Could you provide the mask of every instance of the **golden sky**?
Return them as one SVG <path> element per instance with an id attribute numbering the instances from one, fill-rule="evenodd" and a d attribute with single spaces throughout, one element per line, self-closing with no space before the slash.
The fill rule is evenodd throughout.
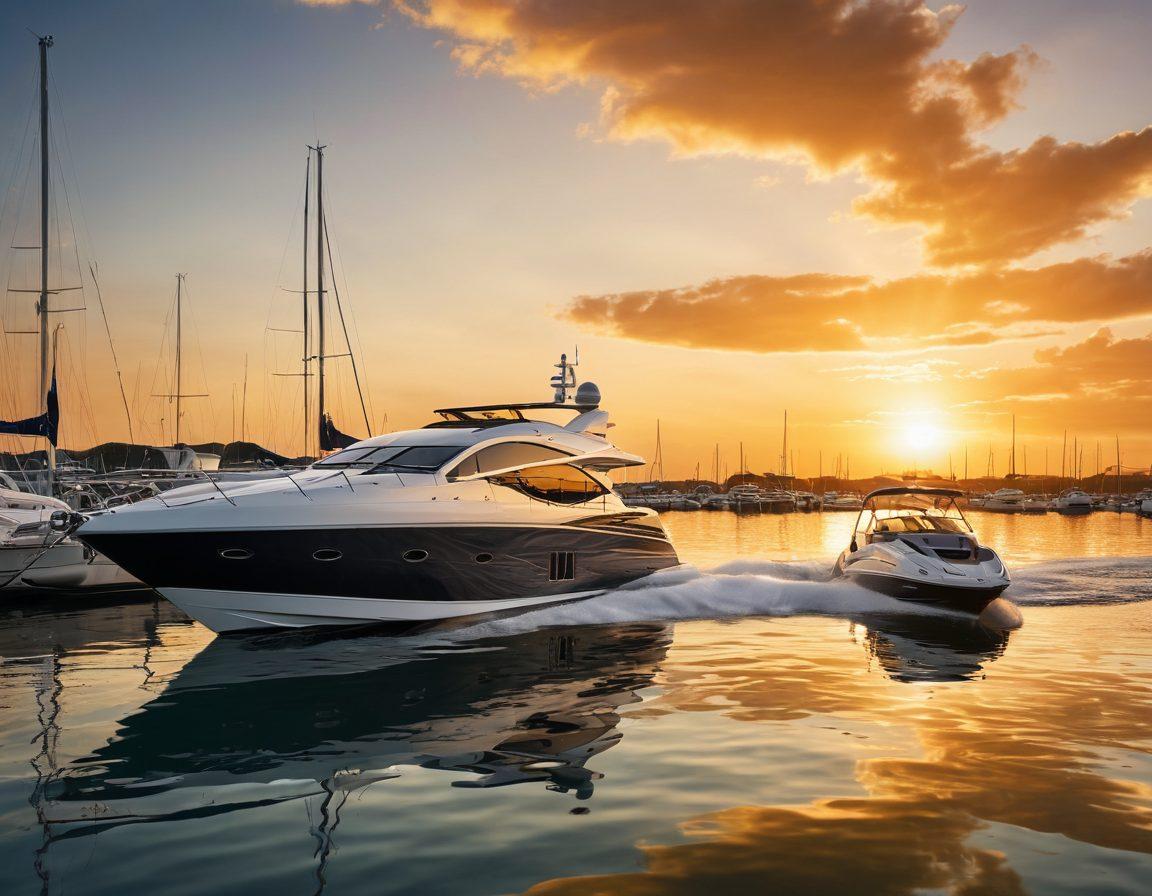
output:
<path id="1" fill-rule="evenodd" d="M 188 270 L 210 404 L 185 418 L 189 438 L 231 437 L 232 393 L 249 355 L 248 435 L 290 454 L 300 450 L 299 382 L 272 374 L 292 366 L 292 347 L 267 327 L 292 326 L 295 251 L 292 203 L 302 192 L 303 144 L 321 133 L 329 149 L 332 227 L 371 391 L 373 429 L 418 425 L 443 404 L 543 398 L 552 357 L 581 345 L 582 374 L 599 382 L 622 445 L 650 455 L 660 418 L 668 477 L 710 471 L 715 444 L 734 473 L 741 440 L 754 470 L 778 469 L 783 410 L 800 476 L 850 454 L 854 473 L 960 464 L 967 445 L 973 474 L 984 472 L 990 445 L 1003 474 L 1013 414 L 1033 472 L 1058 471 L 1063 432 L 1085 448 L 1084 471 L 1113 462 L 1118 435 L 1126 467 L 1152 464 L 1152 211 L 1152 133 L 1145 47 L 1152 31 L 1140 3 L 971 3 L 964 7 L 896 0 L 547 2 L 543 0 L 397 0 L 391 3 L 314 1 L 253 11 L 269 45 L 248 53 L 241 41 L 210 44 L 212 74 L 192 62 L 197 30 L 177 39 L 176 61 L 146 56 L 161 74 L 133 91 L 78 84 L 78 68 L 59 76 L 63 93 L 122 120 L 131 146 L 117 155 L 87 111 L 72 134 L 74 153 L 90 146 L 99 163 L 77 166 L 81 192 L 100 182 L 85 210 L 141 431 L 158 440 L 161 408 L 146 408 L 174 271 Z M 126 435 L 113 383 L 88 356 L 91 430 L 103 439 Z M 346 382 L 339 390 L 338 425 L 361 435 Z M 87 38 L 61 25 L 56 55 L 82 53 Z M 312 43 L 321 51 L 297 71 L 283 61 Z M 158 12 L 135 25 L 144 33 L 165 23 Z M 106 184 L 132 184 L 130 201 Z M 84 337 L 103 336 L 90 319 Z"/>

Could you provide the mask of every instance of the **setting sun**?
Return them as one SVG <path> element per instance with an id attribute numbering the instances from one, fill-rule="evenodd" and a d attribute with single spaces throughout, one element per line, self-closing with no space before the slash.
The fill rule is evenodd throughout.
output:
<path id="1" fill-rule="evenodd" d="M 942 435 L 938 427 L 931 423 L 922 421 L 907 424 L 902 431 L 902 439 L 904 447 L 911 451 L 918 452 L 930 450 L 940 447 Z"/>

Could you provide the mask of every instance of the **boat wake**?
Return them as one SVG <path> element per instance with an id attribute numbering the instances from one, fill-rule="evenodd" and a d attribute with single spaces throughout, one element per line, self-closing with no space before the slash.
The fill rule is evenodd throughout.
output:
<path id="1" fill-rule="evenodd" d="M 556 626 L 755 617 L 905 615 L 972 618 L 970 613 L 898 600 L 831 576 L 831 561 L 783 562 L 752 558 L 733 561 L 705 571 L 688 565 L 656 573 L 641 581 L 593 599 L 547 607 L 470 626 L 468 632 L 481 637 Z M 1090 605 L 1152 600 L 1152 562 L 1147 558 L 1084 558 L 1040 563 L 1015 570 L 1009 591 L 986 608 L 979 618 L 984 624 L 1006 629 L 1023 624 L 1019 606 Z"/>
<path id="2" fill-rule="evenodd" d="M 1152 600 L 1152 557 L 1104 557 L 1100 558 L 1079 558 L 1044 562 L 1013 570 L 1013 583 L 1006 594 L 1015 604 L 1027 606 L 1099 605 Z"/>

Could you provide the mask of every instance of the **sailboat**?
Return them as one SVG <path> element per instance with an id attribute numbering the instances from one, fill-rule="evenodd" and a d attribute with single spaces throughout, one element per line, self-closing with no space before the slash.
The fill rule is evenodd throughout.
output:
<path id="1" fill-rule="evenodd" d="M 42 438 L 47 442 L 43 470 L 25 471 L 22 477 L 33 493 L 0 487 L 0 591 L 42 588 L 140 587 L 140 582 L 70 535 L 66 526 L 72 510 L 67 503 L 53 496 L 56 484 L 56 454 L 60 417 L 56 372 L 55 331 L 48 316 L 58 310 L 51 308 L 49 297 L 64 288 L 49 287 L 49 221 L 50 199 L 48 82 L 47 51 L 53 44 L 52 36 L 42 36 L 39 40 L 39 166 L 40 194 L 39 225 L 40 289 L 17 291 L 38 293 L 37 307 L 39 343 L 39 391 L 42 413 L 21 420 L 0 422 L 0 434 Z"/>
<path id="2" fill-rule="evenodd" d="M 181 471 L 214 471 L 219 469 L 221 458 L 218 454 L 196 451 L 181 441 L 181 428 L 184 399 L 208 397 L 208 393 L 184 393 L 183 351 L 183 289 L 186 273 L 176 273 L 175 318 L 173 392 L 157 396 L 175 403 L 175 430 L 173 446 L 169 449 L 158 449 L 164 456 L 170 469 Z"/>
<path id="3" fill-rule="evenodd" d="M 372 436 L 367 403 L 360 379 L 360 371 L 350 338 L 334 270 L 335 266 L 324 203 L 324 163 L 326 145 L 309 146 L 306 162 L 302 238 L 301 288 L 284 290 L 300 294 L 302 328 L 274 331 L 300 334 L 300 367 L 296 370 L 273 373 L 275 377 L 301 378 L 303 402 L 303 436 L 300 457 L 315 458 L 348 447 L 359 439 L 340 430 L 334 420 L 329 400 L 329 362 L 344 358 L 349 359 L 354 387 L 368 438 Z M 333 350 L 329 326 L 337 324 L 344 343 L 344 351 Z M 310 280 L 313 263 L 315 281 Z M 328 273 L 330 269 L 334 272 L 329 283 Z"/>

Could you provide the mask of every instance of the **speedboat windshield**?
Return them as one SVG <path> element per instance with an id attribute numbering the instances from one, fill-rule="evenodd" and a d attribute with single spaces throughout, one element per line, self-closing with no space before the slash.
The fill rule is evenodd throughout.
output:
<path id="1" fill-rule="evenodd" d="M 313 466 L 331 469 L 356 469 L 375 472 L 434 471 L 464 450 L 464 446 L 417 446 L 390 445 L 386 446 L 355 446 L 333 454 L 316 462 Z"/>
<path id="2" fill-rule="evenodd" d="M 973 531 L 957 505 L 954 496 L 945 494 L 903 493 L 872 495 L 865 504 L 857 527 L 858 531 L 882 533 L 948 533 L 969 534 Z"/>
<path id="3" fill-rule="evenodd" d="M 908 510 L 926 512 L 954 513 L 959 516 L 954 497 L 947 495 L 907 493 L 872 495 L 867 502 L 867 508 L 877 512 Z"/>
<path id="4" fill-rule="evenodd" d="M 904 511 L 881 511 L 876 514 L 874 531 L 882 533 L 912 533 L 935 532 L 966 534 L 972 531 L 963 518 L 958 518 L 906 510 Z"/>

